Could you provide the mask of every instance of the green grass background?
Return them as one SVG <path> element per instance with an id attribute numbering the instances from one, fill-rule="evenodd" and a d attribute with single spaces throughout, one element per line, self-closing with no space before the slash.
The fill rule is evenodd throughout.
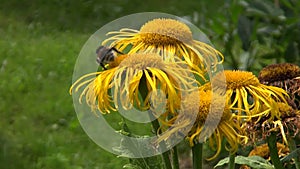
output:
<path id="1" fill-rule="evenodd" d="M 73 109 L 72 100 L 68 92 L 71 82 L 73 67 L 77 56 L 83 44 L 90 34 L 75 32 L 71 30 L 60 30 L 46 26 L 42 23 L 38 22 L 27 23 L 21 16 L 10 16 L 13 14 L 1 13 L 0 52 L 1 64 L 0 81 L 0 123 L 1 127 L 0 132 L 0 168 L 6 169 L 21 168 L 27 169 L 33 168 L 114 168 L 121 165 L 122 160 L 115 160 L 114 155 L 108 153 L 100 148 L 89 139 L 80 127 L 75 113 Z"/>

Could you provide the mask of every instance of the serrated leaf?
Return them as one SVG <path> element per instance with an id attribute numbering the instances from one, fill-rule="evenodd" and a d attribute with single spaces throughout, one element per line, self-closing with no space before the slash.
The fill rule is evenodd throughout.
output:
<path id="1" fill-rule="evenodd" d="M 149 145 L 149 136 L 138 136 L 131 133 L 125 122 L 121 122 L 122 128 L 122 130 L 117 132 L 121 133 L 119 134 L 124 134 L 124 136 L 121 140 L 120 146 L 116 147 L 113 147 L 113 150 L 119 154 L 118 158 L 119 157 L 141 157 L 144 155 L 141 153 L 149 151 L 153 151 Z M 142 169 L 146 168 L 157 169 L 161 169 L 163 164 L 161 158 L 162 160 L 161 156 L 151 156 L 153 157 L 135 158 L 130 158 L 130 164 L 126 164 L 123 168 L 130 169 Z M 131 138 L 135 138 L 136 139 L 131 139 Z"/>
<path id="2" fill-rule="evenodd" d="M 125 137 L 122 137 L 120 144 L 118 147 L 113 147 L 113 150 L 119 154 L 120 154 L 119 157 L 137 157 L 141 156 L 140 152 L 145 152 L 149 151 L 150 148 L 149 145 L 147 145 L 149 142 L 149 136 L 145 135 L 146 136 L 140 136 L 132 134 L 125 121 L 123 120 L 118 124 L 120 125 L 122 129 L 120 131 L 116 131 L 119 133 L 123 135 Z"/>
<path id="3" fill-rule="evenodd" d="M 248 157 L 240 156 L 236 156 L 235 159 L 235 163 L 238 164 L 243 165 L 243 164 L 253 168 L 256 169 L 274 169 L 273 165 L 271 165 L 268 161 L 263 158 L 259 156 L 252 156 Z M 222 166 L 229 163 L 229 157 L 227 157 L 216 163 L 218 164 L 214 166 L 214 168 Z"/>
<path id="4" fill-rule="evenodd" d="M 125 137 L 121 139 L 121 143 L 119 147 L 113 147 L 113 150 L 120 154 L 119 157 L 137 157 L 142 155 L 140 154 L 136 154 L 138 153 L 150 151 L 154 151 L 149 146 L 148 142 L 149 144 L 148 138 L 149 140 L 149 136 L 141 136 L 137 137 L 133 137 L 138 139 L 131 140 L 130 138 L 126 137 Z"/>

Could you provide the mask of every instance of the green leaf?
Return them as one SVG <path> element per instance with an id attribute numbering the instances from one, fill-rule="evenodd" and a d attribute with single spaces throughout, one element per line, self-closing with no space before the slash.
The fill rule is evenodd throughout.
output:
<path id="1" fill-rule="evenodd" d="M 261 36 L 268 35 L 276 36 L 280 36 L 281 35 L 281 31 L 278 26 L 274 25 L 267 25 L 265 26 L 264 26 L 260 28 L 257 29 L 257 33 Z"/>
<path id="2" fill-rule="evenodd" d="M 255 0 L 251 2 L 249 8 L 247 9 L 251 11 L 255 11 L 258 16 L 271 16 L 275 17 L 278 16 L 282 16 L 284 13 L 281 9 L 277 7 L 271 1 L 267 1 Z"/>
<path id="3" fill-rule="evenodd" d="M 299 148 L 295 149 L 295 150 L 291 152 L 286 156 L 281 159 L 281 163 L 282 161 L 283 163 L 288 161 L 292 159 L 293 158 L 295 158 L 300 157 L 300 148 Z"/>
<path id="4" fill-rule="evenodd" d="M 254 0 L 250 2 L 248 3 L 250 4 L 244 5 L 246 11 L 246 15 L 248 16 L 257 17 L 268 22 L 282 23 L 283 22 L 287 19 L 286 18 L 284 15 L 284 11 L 280 8 L 276 6 L 275 5 L 275 4 L 270 1 Z"/>
<path id="5" fill-rule="evenodd" d="M 242 165 L 244 164 L 249 166 L 255 169 L 274 169 L 273 165 L 263 158 L 259 156 L 252 156 L 248 157 L 240 156 L 236 156 L 235 159 L 235 163 L 238 164 Z M 225 164 L 229 163 L 229 157 L 226 157 L 217 163 L 214 167 L 214 168 L 222 166 Z"/>
<path id="6" fill-rule="evenodd" d="M 137 157 L 142 156 L 142 154 L 138 154 L 144 152 L 151 151 L 151 149 L 149 146 L 148 142 L 149 136 L 140 136 L 132 134 L 129 129 L 124 120 L 119 124 L 122 126 L 122 130 L 119 131 L 119 133 L 124 135 L 124 136 L 121 140 L 120 146 L 116 147 L 113 147 L 113 150 L 119 154 L 121 154 L 117 157 Z M 141 158 L 129 158 L 130 164 L 126 164 L 123 168 L 132 169 L 159 169 L 163 168 L 163 166 L 162 159 L 160 155 L 156 156 Z M 130 137 L 135 138 L 139 138 L 131 141 Z"/>
<path id="7" fill-rule="evenodd" d="M 238 33 L 240 38 L 242 42 L 243 49 L 247 52 L 250 47 L 251 41 L 251 35 L 253 31 L 253 28 L 251 20 L 244 16 L 240 16 L 238 20 Z"/>
<path id="8" fill-rule="evenodd" d="M 279 53 L 270 52 L 265 54 L 264 54 L 260 56 L 259 57 L 259 58 L 266 59 L 272 59 L 280 57 L 282 57 L 277 54 Z"/>
<path id="9" fill-rule="evenodd" d="M 295 8 L 292 3 L 288 0 L 281 0 L 280 2 L 286 6 L 287 7 L 293 10 L 295 10 Z"/>
<path id="10" fill-rule="evenodd" d="M 299 48 L 299 44 L 297 42 L 293 41 L 291 42 L 290 42 L 286 49 L 285 54 L 285 58 L 287 62 L 296 63 L 299 61 L 300 61 L 299 58 L 299 52 L 300 54 Z"/>
<path id="11" fill-rule="evenodd" d="M 229 157 L 227 157 L 223 159 L 218 162 L 214 167 L 214 168 L 222 166 L 229 163 Z"/>

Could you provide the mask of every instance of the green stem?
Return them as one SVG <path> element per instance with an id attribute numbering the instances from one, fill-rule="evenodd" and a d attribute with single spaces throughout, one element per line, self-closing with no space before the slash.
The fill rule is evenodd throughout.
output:
<path id="1" fill-rule="evenodd" d="M 167 151 L 162 154 L 163 158 L 166 168 L 167 169 L 172 169 L 172 167 L 169 156 L 169 151 Z"/>
<path id="2" fill-rule="evenodd" d="M 162 154 L 163 159 L 166 169 L 172 169 L 172 167 L 169 156 L 170 152 L 169 150 L 163 153 Z M 161 133 L 157 133 L 158 130 L 159 132 L 159 127 L 160 127 L 159 123 L 157 119 L 156 119 L 151 122 L 152 124 L 152 126 L 154 130 L 154 132 L 156 132 L 156 134 L 160 134 Z M 165 144 L 161 143 L 160 146 L 162 146 L 162 150 L 163 149 L 165 148 Z M 153 115 L 152 114 L 150 110 L 149 113 L 150 111 L 149 115 L 152 120 Z"/>
<path id="3" fill-rule="evenodd" d="M 276 169 L 284 169 L 284 168 L 280 160 L 278 153 L 276 138 L 276 133 L 272 132 L 271 133 L 267 138 L 268 148 L 269 146 L 271 160 L 273 164 Z"/>
<path id="4" fill-rule="evenodd" d="M 139 86 L 139 92 L 141 95 L 143 101 L 145 100 L 148 94 L 147 84 L 145 76 L 141 78 Z M 170 152 L 170 150 L 167 151 L 163 153 L 162 154 L 163 161 L 165 165 L 166 169 L 172 169 L 172 167 L 169 156 Z M 151 122 L 154 131 L 156 135 L 161 133 L 156 133 L 159 131 L 160 125 L 157 119 L 156 119 Z M 150 119 L 154 119 L 155 118 L 152 111 L 150 110 L 148 110 Z M 161 143 L 160 146 L 164 149 L 166 145 L 163 143 Z"/>
<path id="5" fill-rule="evenodd" d="M 288 141 L 290 152 L 292 152 L 297 149 L 295 141 L 293 138 L 289 137 Z M 299 159 L 300 157 L 298 156 L 297 155 L 294 159 L 295 161 L 295 165 L 296 169 L 300 169 L 300 163 Z"/>
<path id="6" fill-rule="evenodd" d="M 229 169 L 235 169 L 235 153 L 231 154 L 233 153 L 230 153 L 229 158 Z"/>
<path id="7" fill-rule="evenodd" d="M 197 143 L 192 147 L 193 163 L 193 169 L 202 169 L 202 158 L 203 154 L 202 156 L 203 144 L 201 143 Z"/>
<path id="8" fill-rule="evenodd" d="M 172 157 L 173 161 L 173 168 L 175 169 L 179 169 L 179 165 L 178 156 L 177 146 L 174 146 L 173 151 L 174 152 Z"/>

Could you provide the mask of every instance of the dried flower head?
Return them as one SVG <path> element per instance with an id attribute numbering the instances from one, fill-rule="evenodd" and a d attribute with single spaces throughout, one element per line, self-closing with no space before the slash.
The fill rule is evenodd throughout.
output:
<path id="1" fill-rule="evenodd" d="M 264 116 L 262 116 L 258 121 L 258 118 L 253 118 L 249 121 L 243 126 L 248 133 L 249 138 L 251 139 L 252 143 L 254 143 L 262 139 L 266 139 L 266 137 L 270 135 L 271 132 L 277 132 L 278 134 L 278 138 L 282 138 L 280 139 L 287 144 L 287 138 L 290 137 L 294 137 L 299 133 L 300 121 L 300 112 L 295 110 L 290 106 L 286 103 L 277 103 L 279 108 L 280 118 L 274 118 L 272 119 L 270 115 Z"/>
<path id="2" fill-rule="evenodd" d="M 259 156 L 270 160 L 270 151 L 268 146 L 267 143 L 264 143 L 264 144 L 254 147 L 254 149 L 252 149 L 248 156 Z M 279 156 L 282 157 L 286 156 L 289 152 L 289 148 L 285 145 L 277 142 L 277 147 Z"/>
<path id="3" fill-rule="evenodd" d="M 267 85 L 279 87 L 285 90 L 289 95 L 290 96 L 286 98 L 289 104 L 295 109 L 300 109 L 300 67 L 294 64 L 288 63 L 282 63 L 280 64 L 273 64 L 266 67 L 261 70 L 258 78 L 259 78 L 260 82 Z"/>

